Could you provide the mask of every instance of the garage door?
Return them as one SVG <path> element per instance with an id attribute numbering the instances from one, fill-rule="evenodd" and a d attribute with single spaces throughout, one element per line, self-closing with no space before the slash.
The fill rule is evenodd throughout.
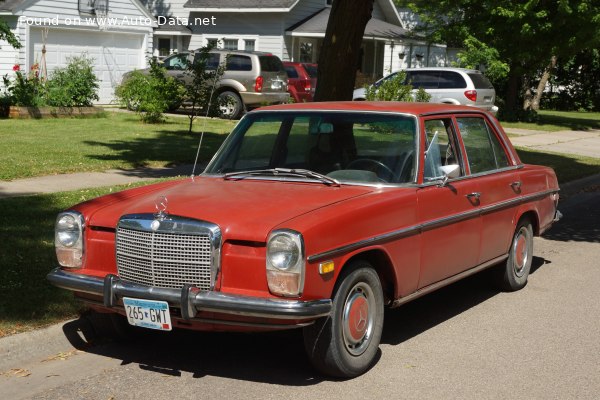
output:
<path id="1" fill-rule="evenodd" d="M 144 34 L 134 34 L 118 33 L 107 31 L 100 31 L 88 32 L 80 30 L 58 29 L 50 29 L 48 35 L 46 43 L 46 61 L 49 74 L 55 67 L 63 67 L 67 65 L 69 57 L 81 55 L 86 52 L 89 57 L 93 58 L 94 72 L 100 81 L 99 95 L 101 104 L 107 104 L 114 100 L 114 87 L 119 84 L 123 73 L 144 67 L 144 53 L 143 49 L 144 39 Z M 41 60 L 42 41 L 41 30 L 30 29 L 29 66 Z"/>

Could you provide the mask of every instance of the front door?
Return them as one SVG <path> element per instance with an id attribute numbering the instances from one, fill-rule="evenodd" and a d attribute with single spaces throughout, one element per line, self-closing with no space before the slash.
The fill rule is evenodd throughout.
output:
<path id="1" fill-rule="evenodd" d="M 480 250 L 481 222 L 479 214 L 479 190 L 477 183 L 465 176 L 465 167 L 459 148 L 452 119 L 450 117 L 424 120 L 423 127 L 426 146 L 422 160 L 422 185 L 417 192 L 419 219 L 422 223 L 421 246 L 421 264 L 419 288 L 422 288 L 476 266 Z M 455 169 L 448 181 L 443 185 L 443 169 L 450 170 Z"/>

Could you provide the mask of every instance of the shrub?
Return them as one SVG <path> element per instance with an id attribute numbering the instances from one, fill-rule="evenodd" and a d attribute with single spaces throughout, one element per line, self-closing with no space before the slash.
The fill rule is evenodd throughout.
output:
<path id="1" fill-rule="evenodd" d="M 377 86 L 374 85 L 366 87 L 366 99 L 370 101 L 398 101 L 411 102 L 415 101 L 420 102 L 427 102 L 431 99 L 431 95 L 426 92 L 423 88 L 419 88 L 413 95 L 413 86 L 404 84 L 406 77 L 406 72 L 400 71 L 394 75 L 394 76 L 383 81 Z"/>
<path id="2" fill-rule="evenodd" d="M 62 107 L 91 106 L 94 100 L 99 100 L 98 93 L 99 85 L 99 81 L 93 71 L 92 64 L 94 60 L 83 56 L 69 58 L 67 67 L 54 69 L 50 79 L 47 84 L 47 104 L 51 106 Z"/>
<path id="3" fill-rule="evenodd" d="M 19 65 L 15 63 L 13 70 L 15 73 L 15 78 L 11 81 L 6 74 L 3 78 L 5 89 L 9 96 L 11 105 L 31 107 L 42 106 L 46 105 L 45 94 L 46 91 L 44 83 L 39 76 L 39 64 L 34 64 L 26 75 L 22 72 Z"/>
<path id="4" fill-rule="evenodd" d="M 134 71 L 124 76 L 123 81 L 115 90 L 115 94 L 119 102 L 124 106 L 139 113 L 144 122 L 153 123 L 161 122 L 165 111 L 176 108 L 182 103 L 185 90 L 180 82 L 166 74 L 166 70 L 160 66 L 156 60 L 150 59 L 150 73 L 146 74 L 140 71 Z"/>

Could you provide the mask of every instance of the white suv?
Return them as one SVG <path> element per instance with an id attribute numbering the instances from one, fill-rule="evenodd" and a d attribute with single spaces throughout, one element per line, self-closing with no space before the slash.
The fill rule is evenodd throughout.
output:
<path id="1" fill-rule="evenodd" d="M 442 67 L 428 67 L 426 68 L 417 68 L 405 69 L 406 77 L 405 84 L 411 84 L 416 89 L 422 88 L 431 95 L 430 102 L 473 106 L 495 113 L 499 110 L 494 104 L 495 98 L 495 89 L 488 79 L 478 70 Z M 353 100 L 366 100 L 366 92 L 364 88 L 354 89 Z M 387 80 L 395 76 L 399 72 L 395 72 L 377 81 L 373 86 L 377 87 Z"/>

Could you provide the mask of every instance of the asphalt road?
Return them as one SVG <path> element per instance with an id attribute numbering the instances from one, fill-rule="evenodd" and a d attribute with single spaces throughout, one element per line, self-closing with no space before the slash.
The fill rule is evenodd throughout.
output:
<path id="1" fill-rule="evenodd" d="M 487 273 L 479 274 L 400 308 L 387 312 L 378 362 L 367 374 L 353 380 L 333 381 L 322 378 L 311 369 L 304 354 L 299 331 L 259 334 L 230 334 L 179 332 L 164 334 L 149 331 L 127 344 L 86 345 L 79 331 L 81 322 L 73 321 L 44 330 L 0 339 L 0 399 L 171 399 L 175 398 L 248 399 L 415 399 L 599 399 L 600 392 L 600 187 L 595 186 L 568 199 L 560 206 L 565 218 L 542 238 L 536 238 L 533 272 L 525 289 L 516 293 L 502 293 L 490 287 Z"/>

